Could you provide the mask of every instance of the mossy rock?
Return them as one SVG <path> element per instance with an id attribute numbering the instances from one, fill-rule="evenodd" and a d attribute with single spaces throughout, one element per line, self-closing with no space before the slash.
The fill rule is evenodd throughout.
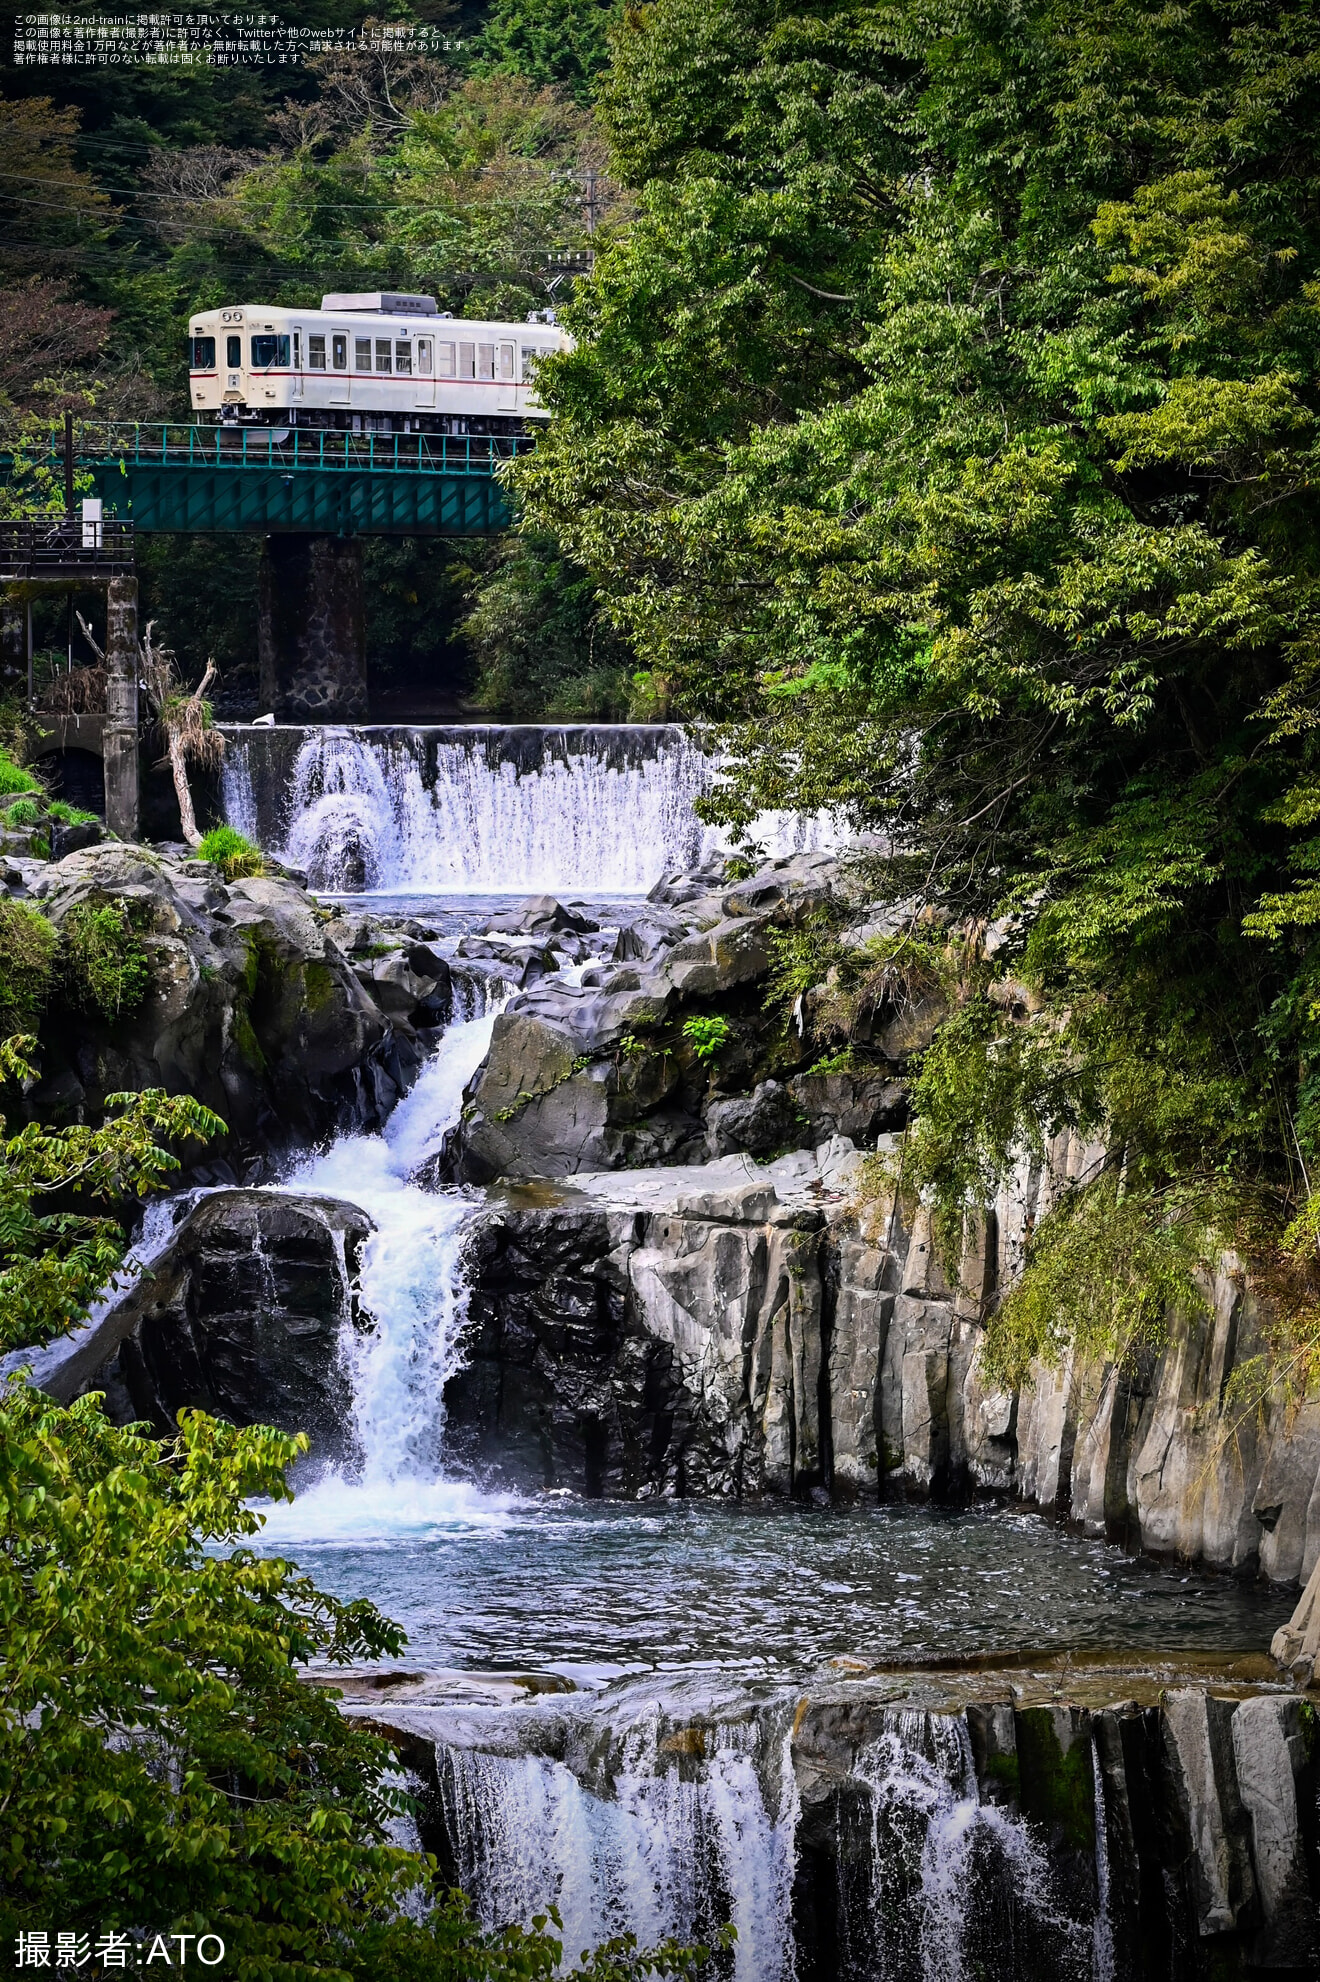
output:
<path id="1" fill-rule="evenodd" d="M 1022 1813 L 1042 1824 L 1067 1848 L 1093 1858 L 1095 1849 L 1095 1790 L 1092 1748 L 1085 1716 L 1078 1708 L 1041 1706 L 1019 1709 L 1015 1715 L 1017 1758 Z"/>

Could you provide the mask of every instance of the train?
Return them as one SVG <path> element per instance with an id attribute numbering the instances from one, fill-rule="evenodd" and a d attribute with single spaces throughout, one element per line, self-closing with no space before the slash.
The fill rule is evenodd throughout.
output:
<path id="1" fill-rule="evenodd" d="M 518 434 L 549 418 L 535 391 L 535 369 L 545 356 L 572 348 L 572 339 L 556 325 L 553 311 L 534 312 L 522 323 L 458 319 L 427 296 L 378 292 L 323 295 L 319 310 L 243 304 L 197 313 L 189 324 L 190 394 L 194 416 L 212 417 L 219 423 L 385 433 Z"/>

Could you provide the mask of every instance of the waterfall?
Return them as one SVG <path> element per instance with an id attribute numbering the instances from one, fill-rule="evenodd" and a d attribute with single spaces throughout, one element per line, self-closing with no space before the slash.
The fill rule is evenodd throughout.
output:
<path id="1" fill-rule="evenodd" d="M 560 730 L 320 728 L 229 732 L 222 780 L 228 821 L 309 875 L 312 886 L 327 892 L 573 892 L 602 895 L 644 894 L 664 872 L 694 866 L 725 847 L 723 837 L 697 819 L 693 804 L 718 775 L 718 766 L 675 727 L 586 726 Z M 826 819 L 769 813 L 752 829 L 756 842 L 772 855 L 835 842 L 838 837 Z"/>
<path id="2" fill-rule="evenodd" d="M 1060 1909 L 1042 1841 L 1024 1821 L 980 1800 L 965 1715 L 897 1708 L 886 1711 L 884 1733 L 860 1752 L 854 1770 L 869 1799 L 869 1847 L 861 1867 L 861 1890 L 840 1891 L 840 1916 L 847 1944 L 843 1973 L 859 1982 L 966 1982 L 993 1958 L 1005 1976 L 1019 1972 L 1010 1959 L 1026 1938 L 1048 1949 L 1048 1973 L 1085 1982 L 1094 1976 L 1091 1924 L 1076 1922 Z M 842 1839 L 838 1860 L 842 1879 L 851 1859 Z"/>
<path id="3" fill-rule="evenodd" d="M 1115 1982 L 1115 1948 L 1110 1903 L 1111 1873 L 1103 1774 L 1099 1744 L 1093 1732 L 1091 1739 L 1091 1752 L 1093 1777 L 1097 1907 L 1093 1928 L 1093 1982 Z"/>
<path id="4" fill-rule="evenodd" d="M 795 1982 L 791 1908 L 797 1804 L 790 1750 L 791 1702 L 772 1713 L 769 1727 L 745 1721 L 678 1731 L 653 1707 L 612 1743 L 605 1784 L 589 1785 L 557 1757 L 531 1752 L 510 1756 L 450 1745 L 437 1756 L 443 1818 L 461 1882 L 487 1926 L 524 1921 L 554 1903 L 564 1922 L 565 1963 L 608 1936 L 630 1931 L 646 1946 L 671 1934 L 689 1943 L 711 1937 L 730 1919 L 737 1930 L 732 1970 L 735 1982 Z"/>
<path id="5" fill-rule="evenodd" d="M 483 1005 L 482 1013 L 455 1022 L 380 1135 L 341 1135 L 326 1152 L 303 1161 L 282 1180 L 281 1188 L 349 1199 L 368 1213 L 376 1225 L 364 1249 L 360 1278 L 361 1304 L 371 1321 L 359 1331 L 346 1316 L 341 1348 L 351 1381 L 356 1467 L 328 1471 L 290 1505 L 267 1510 L 267 1537 L 326 1539 L 425 1532 L 452 1521 L 499 1519 L 506 1503 L 483 1495 L 470 1484 L 443 1477 L 443 1386 L 459 1366 L 468 1295 L 461 1263 L 469 1225 L 479 1200 L 467 1192 L 427 1190 L 413 1180 L 458 1118 L 464 1088 L 488 1049 L 495 1019 L 510 991 L 493 979 L 466 984 L 455 976 L 455 995 Z"/>

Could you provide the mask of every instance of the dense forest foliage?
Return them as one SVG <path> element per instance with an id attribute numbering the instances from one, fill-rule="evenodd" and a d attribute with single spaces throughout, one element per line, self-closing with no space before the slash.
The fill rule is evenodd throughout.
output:
<path id="1" fill-rule="evenodd" d="M 546 385 L 558 419 L 518 480 L 528 516 L 593 574 L 611 620 L 680 708 L 722 721 L 741 768 L 720 809 L 744 828 L 762 804 L 836 804 L 895 845 L 876 877 L 902 907 L 873 972 L 941 984 L 952 1012 L 923 1063 L 907 1169 L 955 1222 L 1028 1150 L 1066 1126 L 1102 1138 L 1108 1154 L 1034 1239 L 1035 1268 L 992 1331 L 1005 1372 L 1074 1335 L 1110 1353 L 1154 1326 L 1170 1294 L 1192 1299 L 1194 1262 L 1235 1241 L 1274 1288 L 1281 1364 L 1302 1382 L 1315 1361 L 1320 1101 L 1320 952 L 1316 947 L 1317 408 L 1320 343 L 1320 32 L 1312 9 L 1263 0 L 1117 1 L 929 0 L 862 6 L 657 0 L 620 24 L 601 98 L 614 172 L 639 202 L 568 313 L 580 343 Z M 829 963 L 829 931 L 815 931 L 806 975 Z"/>

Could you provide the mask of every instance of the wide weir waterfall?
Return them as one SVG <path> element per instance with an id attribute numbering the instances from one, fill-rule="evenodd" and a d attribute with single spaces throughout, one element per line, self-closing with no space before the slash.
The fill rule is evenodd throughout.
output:
<path id="1" fill-rule="evenodd" d="M 263 1546 L 295 1557 L 323 1588 L 374 1601 L 409 1632 L 407 1659 L 359 1709 L 399 1728 L 419 1797 L 418 1834 L 492 1928 L 558 1907 L 568 1963 L 610 1934 L 700 1939 L 731 1921 L 738 1935 L 708 1974 L 761 1982 L 1117 1982 L 1106 1800 L 1095 1738 L 1007 1703 L 983 1712 L 939 1678 L 904 1680 L 891 1705 L 847 1692 L 859 1648 L 899 1665 L 986 1659 L 1034 1646 L 1045 1661 L 1078 1647 L 1213 1648 L 1251 1643 L 1260 1626 L 1243 1584 L 1157 1569 L 1012 1509 L 606 1501 L 562 1491 L 514 1494 L 456 1472 L 446 1453 L 446 1388 L 465 1365 L 471 1247 L 486 1201 L 476 1189 L 437 1188 L 434 1169 L 511 988 L 451 939 L 472 917 L 453 897 L 554 893 L 639 898 L 661 872 L 698 860 L 713 844 L 691 809 L 713 768 L 677 731 L 246 731 L 233 734 L 225 778 L 230 818 L 330 892 L 430 902 L 452 960 L 454 1009 L 420 1073 L 379 1134 L 349 1133 L 290 1167 L 274 1189 L 347 1198 L 370 1214 L 356 1323 L 346 1304 L 341 1347 L 353 1399 L 345 1456 L 305 1471 L 295 1503 L 268 1508 Z M 1068 1828 L 1033 1818 L 1000 1788 L 1046 1744 L 1068 1742 Z M 775 821 L 789 847 L 821 828 Z M 596 952 L 608 956 L 615 940 L 606 906 Z"/>
<path id="2" fill-rule="evenodd" d="M 533 893 L 564 890 L 600 895 L 642 894 L 666 871 L 693 866 L 724 845 L 719 834 L 699 821 L 693 804 L 717 777 L 717 766 L 678 727 L 585 724 L 561 727 L 317 728 L 258 727 L 228 730 L 223 793 L 227 821 L 308 874 L 312 885 L 324 891 Z M 828 820 L 769 813 L 754 826 L 753 837 L 768 853 L 828 844 L 837 832 Z"/>

